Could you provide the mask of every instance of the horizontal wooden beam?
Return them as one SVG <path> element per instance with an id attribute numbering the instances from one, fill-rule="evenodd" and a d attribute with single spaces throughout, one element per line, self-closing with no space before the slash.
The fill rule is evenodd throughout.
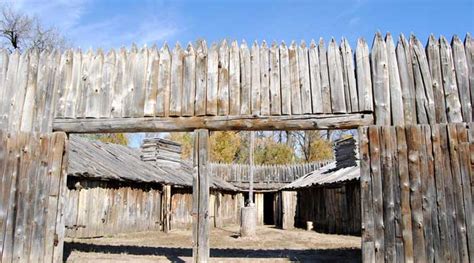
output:
<path id="1" fill-rule="evenodd" d="M 361 126 L 373 124 L 373 116 L 370 114 L 323 114 L 319 115 L 298 115 L 257 117 L 251 116 L 213 116 L 191 117 L 161 117 L 127 118 L 91 119 L 55 119 L 53 125 L 53 130 L 71 133 L 102 133 L 125 132 L 167 132 L 190 131 L 197 129 L 207 129 L 215 131 L 220 130 L 303 130 L 326 129 L 349 129 Z"/>

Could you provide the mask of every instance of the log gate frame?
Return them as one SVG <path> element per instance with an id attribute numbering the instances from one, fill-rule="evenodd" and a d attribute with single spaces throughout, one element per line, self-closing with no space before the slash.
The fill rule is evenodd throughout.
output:
<path id="1" fill-rule="evenodd" d="M 0 50 L 0 130 L 12 139 L 22 133 L 41 139 L 41 134 L 125 132 L 195 131 L 193 193 L 193 260 L 204 263 L 209 258 L 208 227 L 206 222 L 208 215 L 208 142 L 209 130 L 296 130 L 360 128 L 362 165 L 361 176 L 361 189 L 367 189 L 367 178 L 374 180 L 369 190 L 361 193 L 363 205 L 362 248 L 363 261 L 381 261 L 396 258 L 400 261 L 412 261 L 411 249 L 405 249 L 403 256 L 394 249 L 395 243 L 383 240 L 392 236 L 381 235 L 385 222 L 408 220 L 408 212 L 402 208 L 400 218 L 388 217 L 393 211 L 383 206 L 385 192 L 378 191 L 385 185 L 381 176 L 391 172 L 391 166 L 380 166 L 379 141 L 370 132 L 384 126 L 383 130 L 395 126 L 410 131 L 426 124 L 436 131 L 437 124 L 464 123 L 465 127 L 461 134 L 472 128 L 474 97 L 474 44 L 469 33 L 463 42 L 455 35 L 450 43 L 443 37 L 430 36 L 426 49 L 413 34 L 408 41 L 402 34 L 395 45 L 390 33 L 384 39 L 380 33 L 376 33 L 371 51 L 364 39 L 359 39 L 354 53 L 345 38 L 339 46 L 333 38 L 326 47 L 324 41 L 297 44 L 255 43 L 249 47 L 245 41 L 239 45 L 235 40 L 229 45 L 226 41 L 208 46 L 204 41 L 182 48 L 178 43 L 171 52 L 166 43 L 159 51 L 156 47 L 139 49 L 134 45 L 130 50 L 86 52 L 78 50 L 43 52 L 32 50 L 23 53 Z M 14 204 L 23 205 L 21 182 L 10 182 L 15 173 L 5 161 L 22 157 L 2 143 L 0 147 L 0 173 L 3 186 L 0 194 L 7 197 L 0 203 L 1 243 L 0 257 L 6 262 L 22 260 L 22 247 L 13 248 L 12 233 L 25 237 L 29 234 L 7 227 L 10 216 L 19 216 Z M 450 154 L 452 167 L 462 167 L 454 184 L 462 193 L 456 200 L 468 204 L 468 191 L 472 191 L 473 137 L 457 136 L 452 135 L 439 139 L 449 145 L 464 144 L 460 155 Z M 460 250 L 457 256 L 443 254 L 438 257 L 465 260 L 473 259 L 473 224 L 468 218 L 450 217 L 449 210 L 447 217 L 453 219 L 459 231 L 450 234 L 462 241 L 453 248 Z M 60 262 L 63 238 L 59 219 L 53 243 L 44 243 L 44 248 L 54 247 L 54 256 L 47 260 Z M 412 212 L 409 219 L 416 220 L 414 235 L 426 229 L 421 216 Z M 411 162 L 418 162 L 419 151 L 405 156 Z M 405 147 L 416 145 L 415 137 L 407 137 Z M 424 197 L 428 204 L 441 197 L 431 194 Z M 431 260 L 430 246 L 420 260 Z M 431 169 L 425 171 L 430 177 L 434 173 L 449 173 Z M 420 180 L 413 180 L 412 191 L 417 191 Z M 390 174 L 406 179 L 400 169 Z M 412 164 L 409 174 L 421 173 Z M 426 208 L 425 203 L 414 202 L 412 206 Z M 466 143 L 469 147 L 471 165 L 466 165 L 468 158 Z M 469 205 L 463 207 L 463 215 L 469 215 Z M 31 254 L 40 253 L 40 248 L 32 247 Z M 32 145 L 20 146 L 24 153 Z M 370 146 L 370 156 L 363 153 Z M 459 164 L 454 156 L 458 156 L 463 162 Z M 37 233 L 37 239 L 47 238 Z M 60 204 L 56 215 L 61 216 Z M 368 125 L 369 136 L 364 137 Z M 392 165 L 398 164 L 396 157 Z M 401 245 L 410 247 L 409 242 Z"/>

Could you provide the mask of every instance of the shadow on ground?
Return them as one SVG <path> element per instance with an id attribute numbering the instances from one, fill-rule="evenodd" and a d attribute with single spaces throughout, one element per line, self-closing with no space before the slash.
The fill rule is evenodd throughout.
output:
<path id="1" fill-rule="evenodd" d="M 303 262 L 307 261 L 316 262 L 361 262 L 361 253 L 360 249 L 300 249 L 257 249 L 225 248 L 212 248 L 209 255 L 213 258 L 251 258 L 255 259 L 262 258 L 286 258 L 291 261 L 296 261 Z M 184 262 L 180 257 L 192 257 L 192 248 L 158 247 L 137 246 L 119 245 L 102 245 L 73 242 L 65 242 L 64 247 L 64 253 L 63 260 L 66 261 L 72 251 L 89 252 L 113 254 L 123 254 L 149 256 L 163 256 L 172 262 Z"/>

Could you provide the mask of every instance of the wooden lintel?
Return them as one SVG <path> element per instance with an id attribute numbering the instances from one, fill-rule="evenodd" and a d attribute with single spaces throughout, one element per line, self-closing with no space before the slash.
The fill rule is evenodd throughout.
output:
<path id="1" fill-rule="evenodd" d="M 189 117 L 161 117 L 127 118 L 91 119 L 54 119 L 53 130 L 71 133 L 102 133 L 125 132 L 165 132 L 192 131 L 196 129 L 221 130 L 304 130 L 327 129 L 350 129 L 373 124 L 373 114 L 368 114 L 359 113 L 355 114 L 331 114 L 309 115 L 266 116 L 211 116 Z"/>

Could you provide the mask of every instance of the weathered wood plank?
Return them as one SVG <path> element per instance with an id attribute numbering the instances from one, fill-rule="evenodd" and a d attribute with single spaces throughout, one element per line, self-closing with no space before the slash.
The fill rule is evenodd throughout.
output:
<path id="1" fill-rule="evenodd" d="M 270 65 L 269 50 L 266 42 L 263 41 L 259 51 L 260 51 L 260 93 L 261 97 L 260 101 L 261 103 L 260 114 L 264 116 L 270 115 L 270 73 L 269 68 L 270 70 Z"/>
<path id="2" fill-rule="evenodd" d="M 273 41 L 270 51 L 270 58 L 269 56 L 270 62 L 269 68 L 270 74 L 270 109 L 271 115 L 281 115 L 281 96 L 280 81 L 281 83 L 280 76 L 280 54 L 278 45 Z"/>
<path id="3" fill-rule="evenodd" d="M 427 55 L 431 73 L 432 79 L 434 98 L 435 103 L 436 123 L 446 123 L 447 121 L 446 112 L 445 97 L 442 79 L 440 53 L 439 44 L 433 35 L 430 36 L 427 47 Z"/>
<path id="4" fill-rule="evenodd" d="M 472 172 L 469 153 L 470 153 L 470 146 L 468 140 L 468 131 L 465 123 L 457 123 L 456 126 L 458 137 L 458 149 L 460 166 L 463 197 L 464 208 L 466 227 L 466 231 L 468 246 L 469 255 L 467 257 L 471 259 L 474 258 L 474 228 L 472 198 L 471 178 Z"/>
<path id="5" fill-rule="evenodd" d="M 310 77 L 311 91 L 312 105 L 313 113 L 317 114 L 323 112 L 323 104 L 321 84 L 321 80 L 319 60 L 319 56 L 317 46 L 314 40 L 312 40 L 309 49 L 309 61 Z"/>
<path id="6" fill-rule="evenodd" d="M 126 72 L 126 64 L 127 54 L 124 48 L 121 48 L 117 55 L 115 70 L 113 77 L 114 78 L 113 82 L 115 83 L 111 93 L 112 100 L 111 105 L 110 111 L 112 117 L 121 117 L 123 109 L 123 98 L 126 94 L 126 90 L 123 83 L 125 78 L 123 73 Z M 74 64 L 75 66 L 75 61 Z"/>
<path id="7" fill-rule="evenodd" d="M 471 98 L 471 93 L 469 81 L 469 71 L 467 63 L 465 50 L 463 44 L 457 35 L 454 35 L 451 45 L 452 47 L 454 66 L 455 67 L 457 83 L 458 87 L 462 113 L 464 122 L 473 121 L 472 117 Z"/>
<path id="8" fill-rule="evenodd" d="M 432 125 L 431 128 L 431 138 L 433 147 L 434 165 L 434 174 L 436 190 L 436 200 L 438 216 L 439 237 L 440 237 L 439 247 L 440 251 L 439 252 L 444 260 L 448 261 L 452 261 L 451 254 L 452 252 L 449 248 L 452 241 L 450 240 L 448 224 L 447 217 L 446 198 L 444 177 L 446 173 L 447 168 L 443 165 L 444 159 L 444 153 L 441 148 L 442 144 L 440 134 L 440 125 Z"/>
<path id="9" fill-rule="evenodd" d="M 418 122 L 424 124 L 432 124 L 436 123 L 436 118 L 434 97 L 430 71 L 426 57 L 425 49 L 419 40 L 413 35 L 410 38 L 410 49 L 412 54 L 413 60 L 414 73 L 415 83 L 415 88 L 417 107 L 417 111 L 419 115 Z"/>
<path id="10" fill-rule="evenodd" d="M 392 148 L 396 146 L 392 143 L 395 136 L 394 130 L 389 126 L 382 126 L 380 133 L 380 146 L 381 150 L 380 159 L 382 183 L 383 195 L 383 212 L 384 246 L 385 244 L 384 250 L 385 254 L 384 258 L 386 262 L 396 262 L 396 247 L 395 218 L 395 211 L 394 207 L 395 203 L 394 195 L 395 179 L 397 175 L 396 167 L 393 166 L 394 158 Z"/>
<path id="11" fill-rule="evenodd" d="M 310 81 L 309 61 L 308 54 L 308 50 L 304 41 L 298 47 L 298 64 L 299 78 L 301 98 L 301 106 L 303 114 L 311 114 L 312 112 L 311 92 Z"/>
<path id="12" fill-rule="evenodd" d="M 91 59 L 91 63 L 88 78 L 90 84 L 85 91 L 86 95 L 85 108 L 84 112 L 86 118 L 98 118 L 100 114 L 100 108 L 102 89 L 102 73 L 104 62 L 104 55 L 102 50 L 98 50 Z"/>
<path id="13" fill-rule="evenodd" d="M 36 100 L 40 101 L 41 97 L 37 97 L 37 81 L 38 71 L 39 55 L 37 50 L 30 51 L 30 59 L 27 79 L 28 77 L 23 109 L 24 107 L 21 117 L 20 130 L 25 132 L 32 131 L 33 127 L 33 121 L 35 112 L 36 104 Z M 44 59 L 43 66 L 47 59 Z M 43 115 L 43 112 L 39 113 Z"/>
<path id="14" fill-rule="evenodd" d="M 226 40 L 223 40 L 219 48 L 219 58 L 218 65 L 219 69 L 218 92 L 218 115 L 229 115 L 229 48 L 227 44 Z M 252 91 L 254 88 L 252 86 Z"/>
<path id="15" fill-rule="evenodd" d="M 99 118 L 105 118 L 110 117 L 111 113 L 110 111 L 112 100 L 113 89 L 115 85 L 114 78 L 116 63 L 116 54 L 114 49 L 108 51 L 104 58 L 104 64 L 102 68 L 102 75 L 100 95 L 100 99 L 99 106 L 100 104 Z"/>
<path id="16" fill-rule="evenodd" d="M 447 119 L 449 123 L 457 122 L 461 122 L 463 119 L 461 109 L 461 104 L 458 91 L 458 87 L 456 82 L 456 78 L 454 64 L 451 47 L 449 43 L 444 36 L 440 36 L 440 48 L 441 66 L 443 78 L 443 84 L 445 96 L 446 105 Z"/>
<path id="17" fill-rule="evenodd" d="M 451 165 L 452 185 L 454 201 L 455 221 L 454 223 L 457 239 L 454 239 L 458 242 L 459 260 L 462 262 L 469 262 L 468 243 L 466 233 L 466 218 L 464 209 L 463 204 L 463 199 L 462 180 L 461 169 L 459 159 L 459 150 L 458 133 L 456 128 L 456 124 L 448 124 L 447 126 L 449 145 L 449 150 L 450 156 L 449 160 Z"/>
<path id="18" fill-rule="evenodd" d="M 385 251 L 384 238 L 383 219 L 382 176 L 381 169 L 380 150 L 381 152 L 379 126 L 370 126 L 368 132 L 369 139 L 370 159 L 370 173 L 372 184 L 373 215 L 374 219 L 374 236 L 375 258 L 375 262 L 380 262 L 384 260 Z"/>
<path id="19" fill-rule="evenodd" d="M 391 123 L 390 93 L 389 86 L 389 79 L 387 63 L 387 58 L 386 45 L 379 31 L 376 35 L 375 36 L 371 54 L 372 78 L 374 99 L 375 109 L 375 114 L 376 124 L 383 125 L 390 125 Z"/>
<path id="20" fill-rule="evenodd" d="M 247 115 L 251 113 L 251 64 L 250 51 L 245 41 L 242 41 L 240 48 L 240 71 L 241 75 L 240 80 L 241 91 L 240 114 Z"/>
<path id="21" fill-rule="evenodd" d="M 209 144 L 209 131 L 200 129 L 195 131 L 194 144 L 194 163 L 193 186 L 193 211 L 195 211 L 193 219 L 193 262 L 207 262 L 209 258 L 209 181 L 208 166 Z"/>
<path id="22" fill-rule="evenodd" d="M 12 88 L 13 88 L 12 93 L 9 97 L 11 99 L 9 107 L 9 120 L 8 129 L 11 131 L 19 131 L 21 126 L 22 113 L 23 111 L 25 97 L 27 86 L 28 72 L 29 56 L 29 52 L 24 52 L 26 53 L 21 54 L 19 58 L 18 69 L 17 69 Z"/>
<path id="23" fill-rule="evenodd" d="M 147 67 L 145 81 L 145 94 L 144 115 L 145 117 L 149 116 L 153 117 L 155 115 L 157 100 L 157 93 L 159 78 L 159 53 L 156 47 L 157 46 L 153 46 L 149 52 L 148 62 Z M 110 90 L 116 84 L 111 79 Z M 111 78 L 114 76 L 111 74 Z"/>
<path id="24" fill-rule="evenodd" d="M 474 121 L 474 42 L 469 32 L 468 34 L 467 32 L 464 43 L 465 46 L 466 58 L 468 68 L 469 84 L 470 88 L 471 106 L 471 112 L 473 115 L 473 120 L 465 120 L 466 122 L 473 121 Z"/>
<path id="25" fill-rule="evenodd" d="M 241 130 L 300 130 L 323 129 L 337 129 L 356 128 L 360 126 L 373 124 L 373 118 L 371 114 L 322 114 L 320 115 L 290 116 L 268 116 L 264 117 L 244 116 L 231 116 L 187 117 L 159 118 L 118 118 L 97 120 L 91 119 L 56 119 L 53 125 L 53 130 L 60 131 L 80 133 L 115 132 L 154 132 L 190 131 L 200 128 L 205 128 L 211 130 L 230 130 L 234 129 Z"/>
<path id="26" fill-rule="evenodd" d="M 183 77 L 184 72 L 183 70 L 184 56 L 184 52 L 179 43 L 178 42 L 172 52 L 171 67 L 171 72 L 170 95 L 170 101 L 169 116 L 181 116 L 182 105 L 183 89 Z"/>
<path id="27" fill-rule="evenodd" d="M 403 126 L 397 126 L 396 129 L 397 142 L 398 162 L 398 173 L 400 189 L 400 194 L 401 218 L 402 234 L 404 249 L 404 258 L 405 262 L 413 262 L 414 258 L 413 240 L 412 231 L 412 223 L 410 201 L 410 182 L 409 178 L 408 157 L 408 150 L 405 129 Z"/>
<path id="28" fill-rule="evenodd" d="M 402 91 L 400 82 L 400 78 L 396 54 L 395 47 L 391 34 L 387 33 L 385 41 L 387 49 L 387 60 L 389 80 L 390 100 L 392 120 L 392 125 L 404 125 L 405 123 L 403 105 Z"/>
<path id="29" fill-rule="evenodd" d="M 323 38 L 320 38 L 318 46 L 319 55 L 320 63 L 319 61 L 320 66 L 322 95 L 323 111 L 325 113 L 330 113 L 332 112 L 331 99 L 331 89 L 329 80 L 328 59 L 328 58 L 325 45 Z"/>
<path id="30" fill-rule="evenodd" d="M 206 115 L 217 115 L 218 109 L 218 78 L 219 64 L 218 66 L 219 60 L 219 48 L 217 43 L 213 43 L 210 48 L 208 56 L 207 81 L 207 96 Z"/>
<path id="31" fill-rule="evenodd" d="M 371 158 L 369 150 L 369 145 L 368 128 L 366 127 L 359 128 L 360 147 L 359 147 L 361 162 L 361 175 L 360 179 L 361 195 L 361 218 L 362 240 L 362 260 L 365 262 L 375 262 L 375 247 L 374 245 L 375 239 L 374 216 L 373 211 L 372 188 L 372 182 L 370 169 L 371 165 Z"/>
<path id="32" fill-rule="evenodd" d="M 302 113 L 302 102 L 300 84 L 298 66 L 298 60 L 297 45 L 293 41 L 288 50 L 289 56 L 290 83 L 291 91 L 291 113 L 297 115 Z"/>
<path id="33" fill-rule="evenodd" d="M 406 135 L 408 150 L 408 166 L 410 181 L 410 198 L 412 222 L 413 238 L 414 260 L 416 262 L 422 262 L 427 260 L 425 248 L 425 241 L 423 233 L 424 224 L 423 219 L 422 205 L 421 182 L 420 174 L 421 168 L 421 162 L 420 158 L 422 146 L 421 141 L 422 139 L 420 126 L 408 126 L 406 129 Z"/>
<path id="34" fill-rule="evenodd" d="M 343 38 L 341 45 L 341 50 L 343 65 L 343 71 L 345 83 L 345 89 L 346 105 L 351 105 L 346 108 L 351 112 L 359 112 L 359 103 L 358 94 L 355 75 L 354 60 L 354 56 L 351 48 L 347 40 L 348 39 Z"/>
<path id="35" fill-rule="evenodd" d="M 183 87 L 182 108 L 182 116 L 194 116 L 194 102 L 196 87 L 196 73 L 195 69 L 196 65 L 196 57 L 194 49 L 191 43 L 189 43 L 185 52 L 184 59 L 184 66 Z"/>
<path id="36" fill-rule="evenodd" d="M 165 43 L 163 47 L 160 49 L 159 60 L 159 73 L 157 93 L 156 106 L 156 116 L 169 116 L 170 93 L 171 77 L 171 56 L 168 45 Z"/>
<path id="37" fill-rule="evenodd" d="M 256 116 L 260 115 L 261 102 L 260 85 L 260 51 L 258 43 L 255 41 L 251 48 L 251 109 L 252 115 Z"/>
<path id="38" fill-rule="evenodd" d="M 131 48 L 127 53 L 127 58 L 124 62 L 124 72 L 122 76 L 122 97 L 123 95 L 122 102 L 122 117 L 132 117 L 132 105 L 134 105 L 134 65 L 135 60 L 140 60 L 137 57 L 139 52 L 137 47 L 134 43 Z M 169 104 L 166 111 L 169 112 Z M 86 81 L 85 85 L 88 85 Z M 84 99 L 87 100 L 87 98 Z"/>
<path id="39" fill-rule="evenodd" d="M 291 88 L 289 58 L 289 53 L 286 45 L 283 41 L 280 47 L 280 63 L 281 93 L 282 104 L 281 106 L 282 114 L 287 115 L 291 114 Z"/>
<path id="40" fill-rule="evenodd" d="M 334 38 L 333 38 L 329 44 L 327 52 L 328 67 L 329 73 L 329 81 L 331 88 L 331 93 L 332 113 L 345 113 L 347 110 L 346 106 L 346 102 L 343 79 L 343 70 L 341 62 L 341 54 L 338 46 Z"/>
<path id="41" fill-rule="evenodd" d="M 414 78 L 413 74 L 412 59 L 408 43 L 403 34 L 401 34 L 398 41 L 396 49 L 400 79 L 400 83 L 402 91 L 403 107 L 404 117 L 405 121 L 405 125 L 417 124 L 416 106 L 415 95 Z"/>
<path id="42" fill-rule="evenodd" d="M 369 112 L 373 111 L 373 95 L 372 82 L 370 73 L 371 71 L 369 57 L 369 51 L 368 46 L 364 38 L 359 38 L 357 43 L 356 54 L 356 63 L 357 81 L 357 85 L 359 100 L 359 110 L 365 112 Z"/>
<path id="43" fill-rule="evenodd" d="M 229 63 L 229 115 L 240 115 L 240 101 L 241 97 L 240 86 L 240 54 L 239 47 L 237 41 L 233 41 L 230 48 Z"/>

